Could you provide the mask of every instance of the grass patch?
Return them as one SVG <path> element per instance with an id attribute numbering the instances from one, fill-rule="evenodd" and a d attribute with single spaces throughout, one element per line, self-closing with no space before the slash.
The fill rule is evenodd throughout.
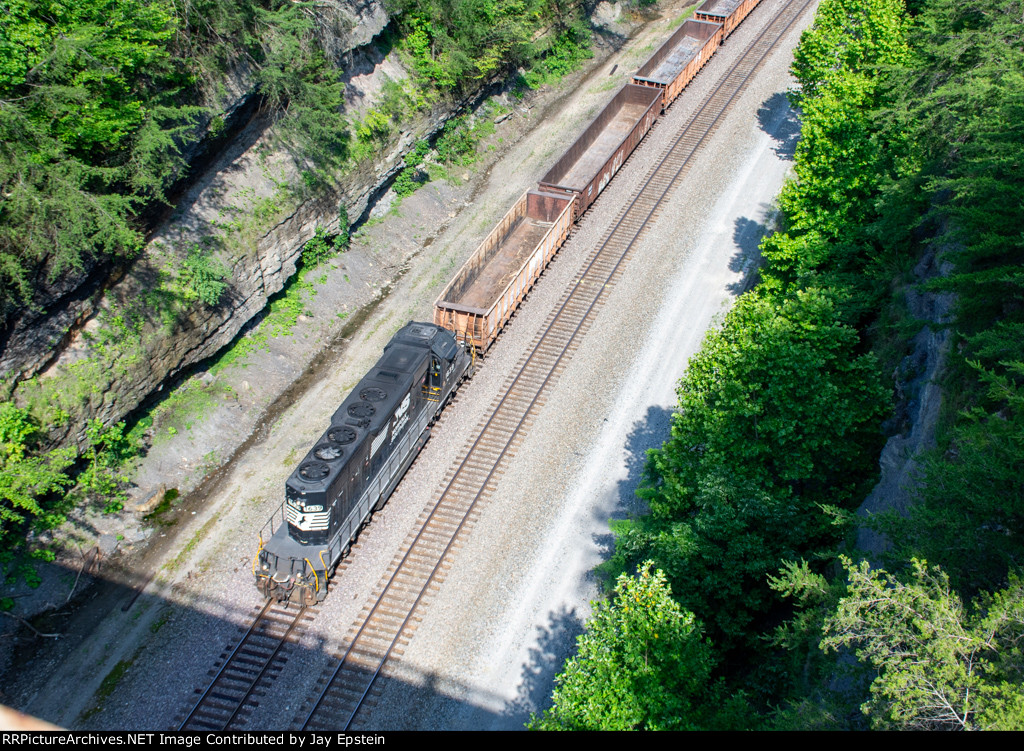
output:
<path id="1" fill-rule="evenodd" d="M 134 655 L 131 659 L 119 661 L 102 681 L 93 698 L 92 706 L 81 714 L 79 718 L 79 723 L 85 722 L 103 710 L 105 703 L 113 693 L 126 673 L 134 663 Z"/>
<path id="2" fill-rule="evenodd" d="M 346 208 L 339 209 L 339 234 L 331 236 L 321 227 L 317 228 L 313 237 L 304 246 L 297 273 L 286 283 L 281 291 L 269 299 L 264 317 L 255 328 L 244 334 L 240 334 L 230 346 L 221 354 L 210 368 L 210 372 L 216 374 L 232 364 L 244 364 L 250 354 L 260 351 L 269 351 L 269 339 L 291 336 L 301 314 L 312 316 L 308 309 L 308 303 L 317 293 L 315 283 L 324 284 L 327 279 L 327 273 L 322 267 L 329 259 L 350 248 L 349 221 Z"/>
<path id="3" fill-rule="evenodd" d="M 173 560 L 166 564 L 164 568 L 170 573 L 176 572 L 199 543 L 211 529 L 217 520 L 216 518 L 211 518 L 198 530 Z"/>
<path id="4" fill-rule="evenodd" d="M 436 181 L 443 180 L 451 183 L 455 181 L 455 178 L 450 171 L 444 165 L 433 163 L 429 163 L 425 165 L 425 170 L 427 173 L 430 181 Z"/>
<path id="5" fill-rule="evenodd" d="M 178 521 L 175 519 L 166 519 L 162 516 L 173 507 L 173 503 L 179 496 L 179 492 L 177 488 L 170 488 L 165 493 L 163 498 L 150 514 L 147 514 L 144 518 L 148 521 L 164 526 L 172 526 Z"/>
<path id="6" fill-rule="evenodd" d="M 229 366 L 235 364 L 245 365 L 245 360 L 255 352 L 268 351 L 270 338 L 286 337 L 291 335 L 300 315 L 305 312 L 308 302 L 316 293 L 315 286 L 300 273 L 294 276 L 279 293 L 270 299 L 265 317 L 255 328 L 237 338 L 233 344 L 219 356 L 209 370 L 213 373 L 219 373 Z"/>
<path id="7" fill-rule="evenodd" d="M 610 76 L 608 80 L 601 84 L 593 87 L 589 89 L 590 93 L 597 93 L 607 91 L 621 87 L 621 81 L 619 76 Z"/>
<path id="8" fill-rule="evenodd" d="M 195 422 L 207 416 L 224 394 L 231 390 L 215 383 L 207 385 L 199 379 L 193 378 L 173 389 L 163 401 L 152 410 L 153 427 L 153 443 L 157 444 L 182 431 L 191 430 Z"/>
<path id="9" fill-rule="evenodd" d="M 172 614 L 171 608 L 167 607 L 163 609 L 163 610 L 157 620 L 150 624 L 149 629 L 152 634 L 156 635 L 165 624 L 169 621 Z"/>
<path id="10" fill-rule="evenodd" d="M 687 10 L 682 13 L 672 21 L 671 26 L 673 28 L 680 26 L 685 21 L 693 16 L 698 6 L 696 3 Z"/>

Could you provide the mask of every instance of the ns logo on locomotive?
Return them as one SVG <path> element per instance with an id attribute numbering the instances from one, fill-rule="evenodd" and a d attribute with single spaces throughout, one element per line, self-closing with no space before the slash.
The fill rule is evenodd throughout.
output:
<path id="1" fill-rule="evenodd" d="M 372 512 L 382 507 L 428 438 L 433 422 L 475 365 L 474 351 L 457 341 L 451 332 L 434 324 L 410 322 L 393 337 L 380 359 L 336 410 L 327 429 L 287 480 L 280 515 L 275 514 L 262 531 L 254 564 L 257 587 L 268 598 L 311 604 L 325 599 L 331 574 Z"/>

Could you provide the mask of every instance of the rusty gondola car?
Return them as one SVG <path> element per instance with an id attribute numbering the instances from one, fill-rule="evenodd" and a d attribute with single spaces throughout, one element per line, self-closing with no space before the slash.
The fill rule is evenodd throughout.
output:
<path id="1" fill-rule="evenodd" d="M 694 12 L 694 18 L 698 20 L 721 24 L 723 28 L 723 39 L 729 36 L 732 32 L 761 0 L 707 0 Z"/>
<path id="2" fill-rule="evenodd" d="M 540 181 L 540 189 L 552 193 L 574 196 L 573 217 L 576 222 L 595 200 L 643 139 L 652 126 L 660 111 L 661 91 L 628 83 L 616 95 Z"/>
<path id="3" fill-rule="evenodd" d="M 633 77 L 633 84 L 657 88 L 662 91 L 662 112 L 666 109 L 711 57 L 720 45 L 724 35 L 722 24 L 702 21 L 687 20 L 677 30 L 648 60 Z"/>
<path id="4" fill-rule="evenodd" d="M 474 346 L 481 354 L 491 346 L 520 303 L 567 237 L 571 226 L 592 203 L 648 132 L 658 114 L 662 91 L 628 84 L 608 104 L 540 182 L 539 189 L 526 192 L 478 247 L 444 290 L 435 303 L 434 322 L 452 331 L 458 339 Z"/>
<path id="5" fill-rule="evenodd" d="M 474 347 L 482 354 L 489 348 L 527 293 L 567 238 L 572 222 L 572 197 L 531 190 L 524 194 L 478 247 L 439 296 L 434 309 L 434 323 L 452 331 L 458 339 Z"/>

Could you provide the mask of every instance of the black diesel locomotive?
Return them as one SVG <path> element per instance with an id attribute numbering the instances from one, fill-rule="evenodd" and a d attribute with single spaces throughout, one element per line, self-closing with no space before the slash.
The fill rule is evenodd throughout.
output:
<path id="1" fill-rule="evenodd" d="M 261 533 L 254 568 L 258 588 L 269 598 L 311 603 L 325 599 L 330 575 L 371 513 L 383 505 L 428 438 L 429 428 L 463 379 L 471 374 L 475 353 L 487 349 L 568 235 L 567 211 L 576 222 L 648 132 L 659 112 L 668 107 L 728 35 L 761 0 L 707 0 L 696 10 L 697 21 L 685 21 L 597 117 L 541 181 L 539 191 L 528 191 L 477 249 L 437 300 L 434 323 L 407 323 L 388 344 L 381 359 L 334 413 L 330 426 L 286 482 L 285 502 Z M 469 304 L 462 298 L 481 277 L 486 279 L 478 300 Z M 495 260 L 502 272 L 488 276 L 481 270 Z M 502 276 L 517 263 L 522 263 L 517 274 Z M 536 245 L 524 258 L 518 252 Z"/>
<path id="2" fill-rule="evenodd" d="M 331 573 L 373 511 L 382 507 L 430 435 L 429 427 L 473 367 L 473 355 L 447 330 L 431 323 L 409 322 L 391 339 L 381 358 L 335 411 L 328 428 L 287 480 L 280 518 L 276 514 L 260 534 L 260 547 L 253 565 L 257 586 L 266 597 L 310 604 L 325 599 Z"/>

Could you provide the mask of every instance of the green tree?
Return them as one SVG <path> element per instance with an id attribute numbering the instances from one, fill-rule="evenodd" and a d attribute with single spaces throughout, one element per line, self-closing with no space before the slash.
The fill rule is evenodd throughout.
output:
<path id="1" fill-rule="evenodd" d="M 118 423 L 106 428 L 99 419 L 89 420 L 87 428 L 88 445 L 83 453 L 84 467 L 77 477 L 77 488 L 102 504 L 105 512 L 114 513 L 122 509 L 127 496 L 122 489 L 129 479 L 125 469 L 126 463 L 136 455 L 137 447 L 132 439 L 125 431 L 125 423 Z"/>
<path id="2" fill-rule="evenodd" d="M 878 426 L 888 400 L 873 356 L 858 353 L 858 333 L 838 320 L 835 296 L 822 290 L 808 290 L 781 301 L 748 293 L 738 301 L 720 330 L 709 333 L 678 387 L 679 402 L 670 437 L 659 450 L 650 451 L 647 477 L 640 491 L 650 506 L 651 517 L 617 526 L 616 554 L 606 568 L 612 575 L 650 557 L 665 571 L 682 606 L 694 612 L 723 650 L 758 642 L 751 623 L 780 603 L 766 581 L 788 559 L 830 560 L 849 523 L 843 509 L 859 498 L 875 472 L 875 457 L 881 441 Z"/>
<path id="3" fill-rule="evenodd" d="M 264 7 L 254 6 L 255 39 L 260 40 L 257 80 L 270 105 L 282 114 L 281 124 L 291 143 L 300 147 L 294 151 L 296 160 L 303 165 L 316 165 L 317 169 L 341 167 L 349 157 L 349 138 L 348 125 L 342 116 L 344 84 L 340 79 L 339 70 L 330 64 L 317 35 L 316 3 L 272 0 Z"/>
<path id="4" fill-rule="evenodd" d="M 770 587 L 793 604 L 793 614 L 774 630 L 765 641 L 774 648 L 772 668 L 789 678 L 778 696 L 783 698 L 772 708 L 770 727 L 780 730 L 829 730 L 852 729 L 857 726 L 849 720 L 855 715 L 864 684 L 845 680 L 840 684 L 835 678 L 837 666 L 833 655 L 824 655 L 820 647 L 825 619 L 834 613 L 842 596 L 846 594 L 845 581 L 814 572 L 806 560 L 784 562 L 777 576 L 768 576 Z"/>
<path id="5" fill-rule="evenodd" d="M 692 613 L 682 611 L 672 598 L 663 573 L 652 570 L 652 563 L 646 562 L 635 577 L 619 576 L 611 601 L 597 603 L 584 633 L 577 639 L 578 653 L 568 661 L 556 679 L 554 705 L 541 716 L 531 718 L 530 729 L 569 730 L 691 729 L 697 726 L 693 710 L 695 699 L 707 686 L 713 663 L 710 647 L 703 638 Z"/>
<path id="6" fill-rule="evenodd" d="M 400 46 L 422 87 L 445 93 L 461 93 L 503 72 L 536 65 L 542 69 L 535 77 L 540 82 L 548 76 L 558 76 L 577 66 L 581 60 L 589 56 L 589 29 L 576 4 L 561 0 L 388 0 L 387 7 L 397 19 L 402 33 Z"/>
<path id="7" fill-rule="evenodd" d="M 671 438 L 651 456 L 654 483 L 644 491 L 655 517 L 680 519 L 695 510 L 693 496 L 705 477 L 748 478 L 767 491 L 803 496 L 805 504 L 846 502 L 854 498 L 872 472 L 870 456 L 879 446 L 878 422 L 887 410 L 888 393 L 881 382 L 874 356 L 858 353 L 859 335 L 839 318 L 840 307 L 835 292 L 811 288 L 783 300 L 745 294 L 727 316 L 722 329 L 709 333 L 678 387 L 678 411 L 673 420 Z"/>
<path id="8" fill-rule="evenodd" d="M 64 521 L 63 491 L 72 484 L 67 472 L 74 460 L 74 452 L 69 449 L 59 449 L 46 452 L 39 451 L 38 441 L 42 432 L 25 411 L 8 402 L 2 402 L 0 406 L 0 564 L 8 575 L 13 571 L 17 575 L 25 576 L 28 572 L 19 562 L 24 556 L 27 532 L 36 533 L 52 529 Z M 37 555 L 46 556 L 46 551 L 37 551 Z"/>
<path id="9" fill-rule="evenodd" d="M 424 84 L 446 91 L 466 90 L 474 81 L 486 78 L 501 68 L 522 62 L 528 56 L 529 40 L 544 9 L 544 4 L 533 0 L 512 0 L 508 2 L 496 2 L 492 0 L 391 0 L 388 5 L 398 16 L 404 35 L 403 48 L 411 60 L 413 69 Z"/>
<path id="10" fill-rule="evenodd" d="M 51 279 L 70 270 L 80 270 L 89 259 L 133 255 L 144 239 L 133 218 L 139 203 L 163 198 L 163 191 L 181 172 L 179 148 L 200 110 L 182 101 L 181 91 L 191 84 L 187 68 L 175 63 L 170 50 L 178 27 L 173 5 L 163 0 L 85 0 L 71 4 L 42 0 L 6 0 L 0 4 L 0 224 L 0 311 L 5 317 L 18 305 L 30 304 L 41 268 Z"/>
<path id="11" fill-rule="evenodd" d="M 790 95 L 801 107 L 801 139 L 797 146 L 795 179 L 786 184 L 778 201 L 784 214 L 784 230 L 767 238 L 763 244 L 765 288 L 786 290 L 789 285 L 841 285 L 852 297 L 848 307 L 874 308 L 893 271 L 880 262 L 880 248 L 899 249 L 917 217 L 901 215 L 902 223 L 889 222 L 880 227 L 879 195 L 916 166 L 915 155 L 901 128 L 879 128 L 879 111 L 888 106 L 888 75 L 909 59 L 902 0 L 826 0 L 820 7 L 813 26 L 802 35 L 791 70 L 802 86 Z M 914 209 L 919 208 L 920 196 L 905 190 L 895 197 Z M 883 280 L 864 271 L 881 264 Z"/>
<path id="12" fill-rule="evenodd" d="M 181 265 L 176 282 L 176 287 L 182 299 L 189 302 L 200 301 L 206 305 L 213 306 L 218 304 L 228 286 L 227 278 L 228 274 L 227 268 L 199 245 L 193 245 L 189 249 Z"/>
<path id="13" fill-rule="evenodd" d="M 956 292 L 957 327 L 966 338 L 965 357 L 980 360 L 987 369 L 1002 370 L 1001 362 L 1024 360 L 1024 235 L 1020 232 L 1024 194 L 1024 131 L 1019 124 L 1024 118 L 1024 46 L 1020 39 L 1021 7 L 1019 0 L 972 0 L 962 3 L 934 0 L 922 17 L 915 36 L 918 52 L 915 63 L 897 83 L 901 116 L 893 125 L 911 132 L 923 154 L 927 193 L 936 205 L 945 247 L 944 259 L 954 264 L 954 272 L 931 286 Z"/>
<path id="14" fill-rule="evenodd" d="M 993 409 L 974 407 L 963 414 L 953 431 L 950 446 L 933 452 L 925 464 L 924 480 L 918 494 L 918 502 L 910 510 L 909 519 L 890 514 L 879 520 L 878 526 L 887 532 L 895 547 L 894 557 L 898 560 L 920 557 L 940 561 L 956 587 L 967 593 L 996 587 L 1005 580 L 1008 571 L 1024 567 L 1024 476 L 1024 390 L 1009 377 L 982 371 L 982 378 L 989 387 L 988 394 L 997 406 Z M 1024 378 L 1024 363 L 1007 363 L 1009 370 Z"/>
<path id="15" fill-rule="evenodd" d="M 908 57 L 909 52 L 905 38 L 905 6 L 903 0 L 824 0 L 819 7 L 812 27 L 802 34 L 799 46 L 794 53 L 792 71 L 800 85 L 799 100 L 816 97 L 822 88 L 842 78 L 844 74 L 853 71 L 877 73 L 881 69 L 897 65 Z"/>
<path id="16" fill-rule="evenodd" d="M 35 0 L 17 0 L 10 5 L 15 14 L 4 19 L 9 38 L 20 39 L 20 54 L 3 66 L 0 83 L 8 91 L 26 94 L 18 104 L 30 119 L 46 125 L 52 134 L 76 156 L 87 157 L 113 153 L 126 145 L 152 113 L 150 81 L 157 80 L 166 85 L 182 81 L 178 66 L 174 66 L 167 46 L 178 28 L 172 5 L 156 0 L 87 0 L 70 4 Z"/>
<path id="17" fill-rule="evenodd" d="M 1008 587 L 994 595 L 982 597 L 969 615 L 942 571 L 914 558 L 908 582 L 882 571 L 872 571 L 866 561 L 856 565 L 844 557 L 843 562 L 849 578 L 848 593 L 825 625 L 822 649 L 854 648 L 858 658 L 877 674 L 871 685 L 871 699 L 861 707 L 876 729 L 1024 729 L 1024 663 L 1019 646 L 1024 635 L 1024 580 L 1011 575 Z"/>

